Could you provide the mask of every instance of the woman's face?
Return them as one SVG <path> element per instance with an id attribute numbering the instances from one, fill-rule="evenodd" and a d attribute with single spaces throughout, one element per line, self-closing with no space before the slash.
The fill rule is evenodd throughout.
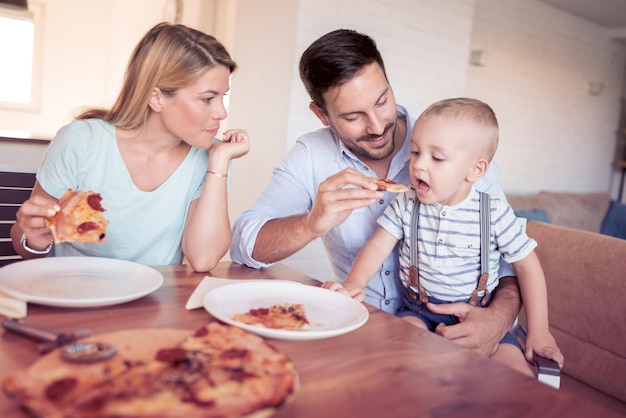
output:
<path id="1" fill-rule="evenodd" d="M 201 148 L 207 148 L 211 145 L 219 130 L 221 121 L 227 117 L 227 112 L 224 103 L 224 98 L 229 89 L 230 70 L 224 66 L 217 66 L 208 70 L 194 83 L 178 90 L 171 96 L 162 96 L 162 102 L 161 117 L 164 127 L 177 138 L 191 145 Z"/>

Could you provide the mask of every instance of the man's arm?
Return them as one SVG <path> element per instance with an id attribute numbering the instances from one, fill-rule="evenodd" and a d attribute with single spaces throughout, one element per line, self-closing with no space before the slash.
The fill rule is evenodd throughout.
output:
<path id="1" fill-rule="evenodd" d="M 235 221 L 230 255 L 233 261 L 256 268 L 266 267 L 294 253 L 316 238 L 324 235 L 333 227 L 342 223 L 355 208 L 367 206 L 383 196 L 382 192 L 375 191 L 376 185 L 354 169 L 345 169 L 337 173 L 337 164 L 326 164 L 318 158 L 327 158 L 334 146 L 312 153 L 308 145 L 298 142 L 274 171 L 271 180 L 254 204 Z M 318 140 L 331 140 L 326 137 L 319 137 Z"/>
<path id="2" fill-rule="evenodd" d="M 383 192 L 377 192 L 374 184 L 364 176 L 356 171 L 349 168 L 331 176 L 320 184 L 311 209 L 307 214 L 302 215 L 270 220 L 259 231 L 253 251 L 253 258 L 265 263 L 273 263 L 288 257 L 315 239 L 323 236 L 332 228 L 344 222 L 350 215 L 354 209 L 370 205 L 383 196 Z M 344 188 L 348 185 L 357 185 L 361 187 Z"/>
<path id="3" fill-rule="evenodd" d="M 488 356 L 494 352 L 502 338 L 510 329 L 521 308 L 521 298 L 516 277 L 502 277 L 488 306 L 483 308 L 470 305 L 462 302 L 436 305 L 428 304 L 428 308 L 435 313 L 453 315 L 459 317 L 461 323 L 448 326 L 441 324 L 435 329 L 437 333 L 447 339 L 452 340 L 468 348 L 475 349 Z"/>

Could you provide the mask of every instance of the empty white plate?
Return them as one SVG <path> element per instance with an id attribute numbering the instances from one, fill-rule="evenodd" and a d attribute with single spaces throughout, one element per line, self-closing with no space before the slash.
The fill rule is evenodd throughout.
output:
<path id="1" fill-rule="evenodd" d="M 158 289 L 163 283 L 163 275 L 151 267 L 129 261 L 98 257 L 52 257 L 21 261 L 0 268 L 0 289 L 9 295 L 26 302 L 49 306 L 66 307 L 95 307 L 119 304 L 140 298 Z"/>

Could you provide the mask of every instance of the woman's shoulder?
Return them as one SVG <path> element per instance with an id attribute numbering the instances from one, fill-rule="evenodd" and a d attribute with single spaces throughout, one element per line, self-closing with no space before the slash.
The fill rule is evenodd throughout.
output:
<path id="1" fill-rule="evenodd" d="M 84 142 L 103 137 L 115 137 L 115 128 L 111 123 L 98 119 L 83 119 L 81 120 L 75 120 L 64 126 L 60 129 L 54 139 L 55 140 L 67 140 Z"/>

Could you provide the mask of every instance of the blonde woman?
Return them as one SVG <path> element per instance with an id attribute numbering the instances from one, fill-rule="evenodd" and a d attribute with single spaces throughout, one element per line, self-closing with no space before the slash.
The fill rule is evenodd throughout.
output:
<path id="1" fill-rule="evenodd" d="M 83 255 L 124 259 L 150 265 L 179 264 L 186 257 L 195 271 L 211 270 L 226 253 L 231 241 L 231 230 L 227 207 L 227 189 L 230 161 L 246 154 L 250 148 L 247 131 L 236 129 L 227 131 L 221 140 L 215 139 L 221 122 L 227 115 L 223 100 L 229 89 L 229 78 L 237 66 L 222 44 L 213 37 L 182 25 L 160 23 L 148 31 L 136 47 L 130 59 L 121 91 L 111 109 L 88 109 L 59 131 L 46 152 L 37 174 L 37 181 L 31 196 L 17 212 L 17 220 L 11 231 L 14 248 L 25 258 Z M 52 233 L 45 225 L 44 219 L 59 210 L 57 199 L 69 188 L 76 190 L 92 190 L 101 194 L 105 217 L 109 220 L 105 243 L 53 243 Z"/>

